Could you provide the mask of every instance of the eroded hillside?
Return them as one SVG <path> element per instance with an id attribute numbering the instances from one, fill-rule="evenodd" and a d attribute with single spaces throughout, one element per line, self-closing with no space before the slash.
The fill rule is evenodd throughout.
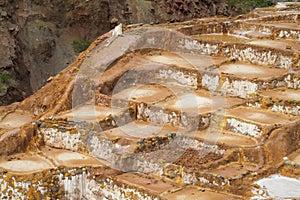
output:
<path id="1" fill-rule="evenodd" d="M 0 54 L 0 73 L 9 75 L 9 80 L 4 80 L 0 77 L 1 84 L 0 99 L 0 104 L 7 104 L 21 100 L 36 91 L 45 84 L 47 79 L 56 74 L 73 62 L 79 52 L 85 49 L 98 36 L 108 31 L 118 23 L 129 24 L 139 23 L 154 24 L 164 22 L 170 22 L 181 21 L 199 17 L 226 14 L 227 10 L 226 4 L 218 1 L 165 1 L 103 0 L 71 0 L 66 1 L 58 0 L 51 1 L 37 0 L 26 0 L 18 1 L 0 0 L 0 35 L 1 39 Z"/>

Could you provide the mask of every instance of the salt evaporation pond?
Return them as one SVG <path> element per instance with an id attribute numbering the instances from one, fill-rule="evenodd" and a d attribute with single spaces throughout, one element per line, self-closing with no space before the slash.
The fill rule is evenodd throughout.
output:
<path id="1" fill-rule="evenodd" d="M 257 184 L 267 192 L 263 196 L 263 197 L 280 199 L 285 198 L 300 198 L 300 179 L 291 178 L 279 175 L 272 175 L 272 176 L 258 180 L 256 183 Z M 257 196 L 252 199 L 261 199 L 263 198 Z M 254 192 L 257 193 L 258 191 Z"/>

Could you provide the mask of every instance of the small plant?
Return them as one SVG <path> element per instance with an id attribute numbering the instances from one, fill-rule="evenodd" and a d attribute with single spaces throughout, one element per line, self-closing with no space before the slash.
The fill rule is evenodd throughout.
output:
<path id="1" fill-rule="evenodd" d="M 5 94 L 7 91 L 7 89 L 11 81 L 11 77 L 8 74 L 0 73 L 0 96 L 6 95 Z"/>
<path id="2" fill-rule="evenodd" d="M 11 80 L 11 78 L 8 74 L 0 73 L 0 84 L 9 84 Z"/>
<path id="3" fill-rule="evenodd" d="M 72 44 L 73 48 L 76 53 L 79 53 L 84 51 L 90 46 L 91 42 L 87 40 L 74 40 Z"/>
<path id="4" fill-rule="evenodd" d="M 40 21 L 39 22 L 38 21 L 36 25 L 37 27 L 39 29 L 43 28 L 47 26 L 46 22 Z"/>

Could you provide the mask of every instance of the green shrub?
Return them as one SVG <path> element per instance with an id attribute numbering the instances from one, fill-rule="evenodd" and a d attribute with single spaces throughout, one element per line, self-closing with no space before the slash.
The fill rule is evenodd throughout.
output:
<path id="1" fill-rule="evenodd" d="M 9 84 L 11 80 L 11 78 L 8 74 L 0 73 L 0 84 Z"/>
<path id="2" fill-rule="evenodd" d="M 87 40 L 74 40 L 72 44 L 73 48 L 76 53 L 79 53 L 84 51 L 90 46 L 91 42 Z"/>
<path id="3" fill-rule="evenodd" d="M 11 81 L 11 77 L 8 74 L 0 73 L 0 96 L 2 96 L 6 94 L 7 90 L 7 88 L 8 88 Z M 1 106 L 1 101 L 0 104 Z"/>
<path id="4" fill-rule="evenodd" d="M 235 8 L 236 8 L 238 12 L 242 14 L 242 13 L 246 13 L 255 8 L 266 7 L 267 7 L 271 6 L 275 4 L 275 1 L 273 0 L 227 0 L 230 9 Z"/>

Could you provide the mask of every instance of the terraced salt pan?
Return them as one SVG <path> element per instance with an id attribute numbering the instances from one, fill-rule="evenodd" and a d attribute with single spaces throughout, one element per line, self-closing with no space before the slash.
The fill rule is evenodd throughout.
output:
<path id="1" fill-rule="evenodd" d="M 213 143 L 217 143 L 224 144 L 228 146 L 232 146 L 235 147 L 239 146 L 240 147 L 244 147 L 253 146 L 257 144 L 257 141 L 254 139 L 250 137 L 238 134 L 236 134 L 228 132 L 220 132 L 222 131 L 217 132 L 209 129 L 207 130 L 202 131 L 197 131 L 197 132 L 193 134 L 193 137 L 200 139 L 206 142 L 211 144 Z"/>
<path id="2" fill-rule="evenodd" d="M 233 109 L 227 110 L 227 111 L 226 115 L 229 116 L 237 118 L 237 119 L 248 120 L 256 123 L 268 125 L 279 124 L 286 124 L 291 122 L 294 118 L 292 118 L 286 115 L 278 113 L 274 113 L 270 111 L 258 109 L 243 107 L 238 107 Z"/>
<path id="3" fill-rule="evenodd" d="M 236 199 L 240 199 L 240 198 L 233 196 L 216 192 L 215 192 L 208 190 L 202 190 L 199 188 L 187 187 L 180 190 L 179 190 L 175 192 L 165 194 L 162 196 L 169 200 L 213 200 L 223 200 Z"/>
<path id="4" fill-rule="evenodd" d="M 248 41 L 249 39 L 245 37 L 237 35 L 223 34 L 204 34 L 200 35 L 196 35 L 192 36 L 194 38 L 198 40 L 213 41 L 221 42 L 238 43 L 243 43 Z"/>
<path id="5" fill-rule="evenodd" d="M 49 169 L 54 167 L 50 162 L 36 155 L 20 154 L 15 156 L 16 158 L 12 160 L 8 160 L 7 158 L 2 158 L 0 161 L 0 168 L 2 168 L 10 172 L 18 174 L 19 173 L 25 174 L 27 173 L 31 173 L 44 170 Z"/>
<path id="6" fill-rule="evenodd" d="M 222 108 L 229 106 L 238 105 L 243 103 L 244 101 L 240 99 L 234 98 L 227 98 L 223 96 L 215 96 L 211 93 L 203 90 L 197 90 L 197 91 L 189 93 L 181 94 L 170 100 L 159 104 L 160 105 L 165 108 L 187 112 L 191 112 L 194 113 L 196 112 L 201 113 L 205 113 L 213 111 L 217 109 Z"/>
<path id="7" fill-rule="evenodd" d="M 300 101 L 300 92 L 299 90 L 287 89 L 276 89 L 278 90 L 273 90 L 263 91 L 259 93 L 263 96 L 267 96 L 279 99 L 286 100 L 293 100 Z"/>
<path id="8" fill-rule="evenodd" d="M 251 170 L 255 171 L 255 170 L 257 166 L 249 164 L 242 163 L 244 164 L 242 165 L 238 163 L 231 163 L 231 164 L 224 166 L 222 166 L 216 169 L 211 171 L 212 173 L 228 177 L 233 178 L 235 178 L 244 174 L 249 170 Z"/>
<path id="9" fill-rule="evenodd" d="M 52 148 L 48 147 L 46 147 L 42 149 L 43 154 L 48 158 L 54 162 L 57 166 L 66 166 L 70 167 L 85 166 L 100 166 L 103 164 L 98 160 L 96 159 L 86 155 L 81 154 L 76 152 L 59 149 Z"/>
<path id="10" fill-rule="evenodd" d="M 146 58 L 152 61 L 158 62 L 161 63 L 170 65 L 175 64 L 179 66 L 181 66 L 187 68 L 192 68 L 193 66 L 187 61 L 177 54 L 173 53 L 165 52 L 160 55 L 145 56 L 147 57 Z"/>
<path id="11" fill-rule="evenodd" d="M 31 122 L 33 118 L 33 116 L 27 113 L 21 112 L 13 112 L 4 117 L 4 118 L 0 123 L 0 128 L 2 128 L 7 129 L 20 127 L 25 125 L 26 124 Z"/>
<path id="12" fill-rule="evenodd" d="M 117 94 L 113 94 L 112 98 L 117 100 L 118 99 L 123 99 L 129 101 L 129 100 L 133 100 L 138 102 L 149 103 L 154 103 L 162 100 L 172 95 L 173 92 L 168 89 L 168 88 L 161 85 L 143 85 L 139 86 L 131 87 L 130 88 L 123 90 Z"/>
<path id="13" fill-rule="evenodd" d="M 288 70 L 286 69 L 273 68 L 269 67 L 256 65 L 245 63 L 234 63 L 232 64 L 228 64 L 220 66 L 219 70 L 222 74 L 223 73 L 233 74 L 240 78 L 247 78 L 252 79 L 254 78 L 263 80 L 272 79 L 282 76 L 287 73 L 288 73 Z"/>
<path id="14" fill-rule="evenodd" d="M 116 129 L 109 130 L 104 132 L 105 135 L 112 137 L 124 137 L 126 138 L 128 136 L 138 138 L 144 138 L 151 137 L 155 135 L 165 135 L 168 133 L 173 132 L 177 132 L 178 130 L 179 129 L 173 126 L 167 125 L 160 126 L 152 124 L 148 122 L 140 121 L 134 121 L 132 122 L 127 124 Z"/>
<path id="15" fill-rule="evenodd" d="M 119 145 L 118 147 L 123 149 L 124 151 L 128 152 L 132 152 L 136 149 L 138 141 L 142 139 L 152 138 L 156 136 L 162 136 L 166 137 L 170 133 L 176 133 L 180 130 L 178 129 L 180 128 L 169 125 L 154 125 L 148 122 L 140 121 L 135 121 L 119 127 L 109 130 L 103 131 L 100 135 L 104 136 L 109 139 L 113 139 L 118 138 L 117 144 Z"/>
<path id="16" fill-rule="evenodd" d="M 130 173 L 124 173 L 124 174 L 117 176 L 117 180 L 124 182 L 128 184 L 137 186 L 137 187 L 145 189 L 147 191 L 154 192 L 152 193 L 160 194 L 164 192 L 171 191 L 179 188 L 175 185 L 170 183 L 165 182 L 161 180 L 153 179 L 155 178 L 147 177 L 146 175 Z"/>
<path id="17" fill-rule="evenodd" d="M 265 37 L 268 38 L 271 36 L 271 33 L 267 32 L 263 32 L 251 30 L 233 30 L 233 33 L 239 35 L 246 37 L 253 38 Z"/>
<path id="18" fill-rule="evenodd" d="M 274 20 L 277 21 L 276 18 L 284 18 L 281 20 L 290 22 L 291 21 L 296 21 L 295 19 L 295 15 L 297 15 L 297 11 L 293 10 L 288 10 L 285 8 L 267 7 L 263 7 L 265 8 L 256 8 L 254 13 L 259 16 L 257 16 L 253 18 L 251 17 L 247 19 L 238 20 L 241 21 L 249 21 L 262 22 L 262 23 Z"/>
<path id="19" fill-rule="evenodd" d="M 174 107 L 179 108 L 184 108 L 182 109 L 190 108 L 188 109 L 195 108 L 203 108 L 210 107 L 212 103 L 212 100 L 208 98 L 204 97 L 196 96 L 192 94 L 187 94 L 182 96 L 181 95 L 180 99 L 175 102 Z"/>
<path id="20" fill-rule="evenodd" d="M 299 42 L 294 41 L 290 41 L 272 40 L 255 40 L 247 43 L 250 44 L 264 47 L 268 47 L 278 49 L 290 49 L 294 51 L 300 51 L 300 46 Z"/>
<path id="21" fill-rule="evenodd" d="M 141 121 L 136 121 L 114 129 L 108 130 L 103 132 L 103 135 L 107 136 L 108 138 L 121 137 L 126 139 L 127 138 L 138 140 L 138 139 L 161 135 L 166 135 L 171 132 L 176 132 L 178 129 L 174 127 L 166 125 L 165 126 L 161 126 L 151 125 L 150 123 Z"/>
<path id="22" fill-rule="evenodd" d="M 224 58 L 207 56 L 203 55 L 199 55 L 187 54 L 179 53 L 163 52 L 159 55 L 155 55 L 147 56 L 145 58 L 156 62 L 165 64 L 170 65 L 175 65 L 179 67 L 190 69 L 196 69 L 200 70 L 213 65 L 218 65 L 222 63 L 227 59 Z"/>
<path id="23" fill-rule="evenodd" d="M 197 112 L 199 109 L 199 112 L 207 112 L 211 110 L 212 104 L 212 99 L 210 99 L 210 97 L 209 93 L 202 91 L 196 91 L 189 93 L 183 94 L 176 96 L 169 100 L 165 102 L 159 103 L 158 105 L 163 108 L 167 108 L 173 110 L 177 110 L 189 112 Z"/>
<path id="24" fill-rule="evenodd" d="M 260 188 L 266 188 L 263 190 L 266 190 L 268 195 L 265 197 L 270 198 L 280 199 L 285 198 L 300 198 L 300 180 L 279 175 L 272 175 L 272 176 L 258 180 L 256 183 L 262 187 Z"/>
<path id="25" fill-rule="evenodd" d="M 262 24 L 259 25 L 274 27 L 279 28 L 289 29 L 296 30 L 300 30 L 300 25 L 296 23 L 264 23 Z"/>
<path id="26" fill-rule="evenodd" d="M 139 89 L 135 91 L 134 91 L 132 96 L 134 96 L 131 98 L 140 98 L 146 96 L 151 96 L 155 94 L 156 92 L 155 90 L 151 89 Z"/>
<path id="27" fill-rule="evenodd" d="M 108 115 L 112 115 L 117 113 L 121 110 L 117 109 L 112 109 L 108 107 L 97 106 L 91 105 L 85 105 L 78 107 L 63 113 L 59 115 L 59 117 L 66 118 L 76 119 L 81 120 L 91 121 L 95 120 L 99 118 L 104 118 L 108 116 Z"/>
<path id="28" fill-rule="evenodd" d="M 210 92 L 203 90 L 199 90 L 195 91 L 188 91 L 169 98 L 165 101 L 160 102 L 151 106 L 139 105 L 137 109 L 137 119 L 148 121 L 158 124 L 172 124 L 173 126 L 177 126 L 188 127 L 192 129 L 199 124 L 197 122 L 199 116 L 201 119 L 201 127 L 203 128 L 209 125 L 209 114 L 213 112 L 234 106 L 243 104 L 244 100 L 237 98 L 225 98 L 227 97 L 211 94 Z"/>

